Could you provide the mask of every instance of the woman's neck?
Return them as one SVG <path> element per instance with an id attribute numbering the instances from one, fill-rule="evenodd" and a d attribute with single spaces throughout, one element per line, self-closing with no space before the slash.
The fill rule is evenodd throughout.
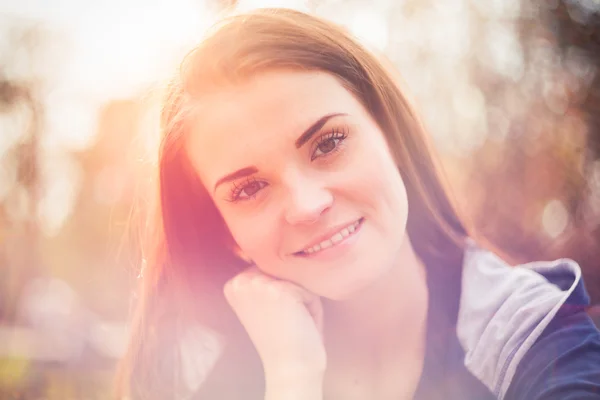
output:
<path id="1" fill-rule="evenodd" d="M 421 376 L 424 363 L 428 296 L 425 268 L 414 252 L 407 236 L 397 261 L 390 269 L 387 274 L 361 293 L 345 301 L 327 302 L 325 310 L 325 341 L 328 363 L 328 379 L 326 379 L 326 389 L 333 394 L 331 398 L 337 398 L 350 386 L 353 392 L 361 391 L 365 398 L 389 398 L 408 399 L 413 398 Z"/>
<path id="2" fill-rule="evenodd" d="M 325 304 L 326 333 L 333 342 L 349 344 L 358 353 L 366 353 L 371 357 L 376 354 L 385 355 L 401 347 L 408 349 L 420 348 L 419 343 L 424 342 L 428 305 L 428 294 L 425 267 L 414 251 L 408 236 L 406 235 L 396 261 L 387 272 L 371 285 L 351 298 L 343 301 L 330 301 Z"/>

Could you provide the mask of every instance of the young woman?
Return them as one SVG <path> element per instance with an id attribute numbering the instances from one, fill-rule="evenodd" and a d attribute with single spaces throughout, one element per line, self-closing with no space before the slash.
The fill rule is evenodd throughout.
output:
<path id="1" fill-rule="evenodd" d="M 143 285 L 129 349 L 121 367 L 120 396 L 135 399 L 522 399 L 569 399 L 600 398 L 600 337 L 584 310 L 588 300 L 577 264 L 568 260 L 511 267 L 471 239 L 444 189 L 422 126 L 389 70 L 340 28 L 312 16 L 289 10 L 264 10 L 225 19 L 184 61 L 164 107 L 159 167 L 160 197 L 156 239 L 143 276 Z"/>

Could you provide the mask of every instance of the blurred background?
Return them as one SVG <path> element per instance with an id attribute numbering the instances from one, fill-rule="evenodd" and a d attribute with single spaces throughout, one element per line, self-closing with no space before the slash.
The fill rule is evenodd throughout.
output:
<path id="1" fill-rule="evenodd" d="M 600 302 L 600 0 L 311 0 L 173 0 L 167 1 L 117 0 L 102 1 L 0 0 L 0 399 L 109 399 L 114 366 L 125 345 L 128 318 L 140 268 L 136 235 L 151 192 L 158 134 L 158 113 L 163 86 L 183 56 L 224 9 L 284 6 L 314 12 L 344 25 L 369 47 L 386 54 L 398 67 L 442 157 L 456 199 L 480 232 L 519 261 L 572 257 L 581 264 L 594 304 Z"/>

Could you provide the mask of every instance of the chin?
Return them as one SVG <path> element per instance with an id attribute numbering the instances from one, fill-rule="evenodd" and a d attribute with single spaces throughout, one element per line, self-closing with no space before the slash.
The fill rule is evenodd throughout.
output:
<path id="1" fill-rule="evenodd" d="M 366 290 L 377 281 L 377 277 L 371 277 L 371 279 L 355 279 L 351 281 L 344 281 L 344 279 L 340 279 L 334 284 L 327 288 L 323 288 L 321 296 L 333 301 L 343 301 L 350 300 Z"/>
<path id="2" fill-rule="evenodd" d="M 390 273 L 393 268 L 395 257 L 392 256 L 382 257 L 380 253 L 379 257 L 375 257 L 362 258 L 356 261 L 353 267 L 354 271 L 351 270 L 341 271 L 341 275 L 336 280 L 336 285 L 332 284 L 328 292 L 326 297 L 332 300 L 340 301 L 349 300 L 367 291 L 374 286 L 379 286 L 384 280 L 389 279 Z"/>

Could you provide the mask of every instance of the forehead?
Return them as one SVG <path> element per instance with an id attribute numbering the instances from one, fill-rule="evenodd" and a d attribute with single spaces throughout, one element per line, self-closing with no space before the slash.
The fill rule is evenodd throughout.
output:
<path id="1" fill-rule="evenodd" d="M 335 77 L 329 74 L 317 72 L 272 71 L 259 74 L 239 84 L 223 87 L 202 96 L 198 101 L 197 111 L 194 115 L 186 145 L 187 152 L 194 166 L 204 183 L 209 185 L 215 182 L 221 175 L 249 165 L 256 165 L 261 161 L 275 162 L 278 155 L 288 150 L 294 150 L 297 137 L 309 126 L 324 115 L 339 112 L 354 114 L 360 111 L 360 105 Z"/>

